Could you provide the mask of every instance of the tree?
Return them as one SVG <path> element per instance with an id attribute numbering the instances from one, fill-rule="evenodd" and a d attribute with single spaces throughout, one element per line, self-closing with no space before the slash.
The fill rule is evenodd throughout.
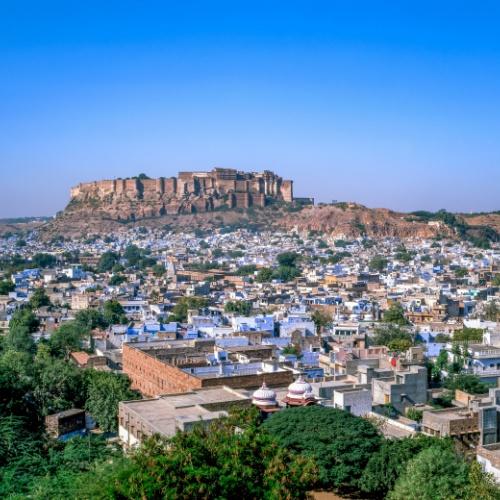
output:
<path id="1" fill-rule="evenodd" d="M 52 353 L 56 356 L 68 359 L 69 355 L 72 351 L 78 351 L 82 349 L 83 340 L 90 338 L 90 333 L 88 329 L 75 321 L 69 321 L 64 323 L 56 330 L 51 334 L 49 343 Z"/>
<path id="2" fill-rule="evenodd" d="M 87 377 L 87 391 L 88 397 L 85 406 L 102 430 L 108 432 L 116 432 L 118 424 L 118 405 L 120 401 L 139 399 L 138 394 L 130 389 L 130 380 L 124 375 L 92 370 L 88 370 L 86 375 Z"/>
<path id="3" fill-rule="evenodd" d="M 56 257 L 50 254 L 42 253 L 36 253 L 32 258 L 32 265 L 36 268 L 46 268 L 53 267 L 56 263 Z"/>
<path id="4" fill-rule="evenodd" d="M 79 310 L 75 315 L 75 320 L 78 324 L 84 328 L 89 330 L 100 329 L 105 329 L 108 325 L 108 323 L 101 312 L 95 309 L 85 309 L 83 310 Z"/>
<path id="5" fill-rule="evenodd" d="M 152 270 L 154 274 L 156 277 L 160 277 L 164 275 L 166 271 L 164 265 L 160 264 L 155 264 L 154 266 L 153 264 Z"/>
<path id="6" fill-rule="evenodd" d="M 487 302 L 486 303 L 483 310 L 485 319 L 489 321 L 497 321 L 500 317 L 500 307 L 499 307 L 497 302 L 493 300 L 491 300 Z"/>
<path id="7" fill-rule="evenodd" d="M 0 281 L 0 295 L 7 295 L 15 289 L 15 286 L 13 282 L 7 280 L 4 280 Z"/>
<path id="8" fill-rule="evenodd" d="M 202 499 L 217 498 L 271 499 L 280 498 L 296 499 L 305 498 L 307 489 L 314 483 L 316 476 L 316 467 L 310 458 L 298 456 L 285 449 L 278 447 L 268 434 L 254 425 L 244 427 L 238 433 L 228 420 L 217 420 L 207 429 L 200 425 L 188 433 L 178 433 L 170 439 L 155 437 L 147 441 L 132 459 L 133 467 L 125 474 L 126 480 L 114 481 L 115 489 L 111 498 L 177 498 L 181 499 L 198 498 Z"/>
<path id="9" fill-rule="evenodd" d="M 127 318 L 124 310 L 121 304 L 116 300 L 109 300 L 104 303 L 103 312 L 103 318 L 107 324 L 123 324 L 127 323 Z"/>
<path id="10" fill-rule="evenodd" d="M 386 258 L 385 258 L 380 255 L 376 255 L 370 260 L 369 267 L 372 271 L 382 272 L 387 266 L 388 262 Z"/>
<path id="11" fill-rule="evenodd" d="M 451 449 L 433 446 L 422 451 L 414 458 L 408 462 L 405 470 L 397 480 L 393 490 L 387 497 L 391 500 L 457 500 L 465 498 L 468 492 L 469 480 L 467 463 Z"/>
<path id="12" fill-rule="evenodd" d="M 324 327 L 326 327 L 332 323 L 332 316 L 318 309 L 315 309 L 311 315 L 311 318 L 315 325 L 316 330 L 316 334 L 319 335 Z"/>
<path id="13" fill-rule="evenodd" d="M 476 375 L 468 374 L 454 374 L 447 377 L 443 385 L 448 389 L 452 391 L 459 390 L 466 392 L 470 394 L 484 394 L 488 392 L 490 385 L 482 382 L 480 378 Z"/>
<path id="14" fill-rule="evenodd" d="M 300 275 L 300 272 L 297 267 L 293 266 L 279 266 L 273 273 L 273 278 L 286 282 L 290 281 L 294 279 Z"/>
<path id="15" fill-rule="evenodd" d="M 207 306 L 207 300 L 202 297 L 181 297 L 172 310 L 172 313 L 169 318 L 169 321 L 179 322 L 181 323 L 187 321 L 188 309 L 198 309 Z"/>
<path id="16" fill-rule="evenodd" d="M 19 326 L 26 327 L 30 333 L 34 332 L 38 329 L 39 325 L 39 321 L 33 312 L 30 308 L 24 307 L 26 308 L 17 309 L 12 316 L 9 325 L 10 330 Z"/>
<path id="17" fill-rule="evenodd" d="M 277 259 L 279 266 L 294 267 L 296 267 L 297 261 L 298 261 L 300 256 L 297 253 L 293 252 L 285 252 L 278 255 Z"/>
<path id="18" fill-rule="evenodd" d="M 238 269 L 236 274 L 240 276 L 248 276 L 254 274 L 257 268 L 256 265 L 250 264 L 242 266 Z"/>
<path id="19" fill-rule="evenodd" d="M 129 266 L 136 266 L 139 262 L 142 256 L 142 252 L 141 252 L 140 248 L 135 245 L 130 245 L 128 246 L 127 246 L 124 252 L 124 257 L 127 261 Z"/>
<path id="20" fill-rule="evenodd" d="M 261 268 L 257 274 L 256 278 L 254 279 L 259 283 L 266 283 L 271 281 L 273 277 L 273 271 L 269 268 Z"/>
<path id="21" fill-rule="evenodd" d="M 474 328 L 464 327 L 463 329 L 455 331 L 453 335 L 453 342 L 462 342 L 466 343 L 470 342 L 474 343 L 475 342 L 482 342 L 483 336 L 483 330 L 479 328 Z"/>
<path id="22" fill-rule="evenodd" d="M 406 350 L 413 345 L 413 339 L 411 334 L 402 328 L 393 324 L 389 324 L 375 329 L 375 334 L 373 338 L 373 345 L 381 345 L 386 346 L 391 350 L 401 352 Z"/>
<path id="23" fill-rule="evenodd" d="M 383 321 L 387 323 L 391 323 L 396 324 L 401 326 L 410 324 L 404 315 L 404 309 L 402 305 L 398 303 L 393 303 L 384 313 L 383 317 Z"/>
<path id="24" fill-rule="evenodd" d="M 113 267 L 119 260 L 119 256 L 116 252 L 108 251 L 103 253 L 100 258 L 97 267 L 98 272 L 102 273 L 111 271 Z"/>
<path id="25" fill-rule="evenodd" d="M 109 281 L 109 285 L 112 286 L 118 286 L 128 280 L 122 275 L 118 274 L 114 274 L 110 279 Z"/>
<path id="26" fill-rule="evenodd" d="M 29 306 L 34 309 L 38 309 L 42 307 L 51 305 L 50 299 L 43 288 L 37 288 L 30 297 L 29 302 Z"/>
<path id="27" fill-rule="evenodd" d="M 496 483 L 493 476 L 484 472 L 481 466 L 477 461 L 473 461 L 470 465 L 469 470 L 469 483 L 470 481 L 469 492 L 467 498 L 471 500 L 479 499 L 484 500 L 498 500 L 500 497 L 500 489 Z"/>
<path id="28" fill-rule="evenodd" d="M 379 450 L 371 455 L 366 466 L 363 471 L 360 483 L 361 490 L 370 496 L 370 498 L 385 498 L 387 494 L 393 487 L 399 476 L 404 472 L 409 461 L 415 457 L 419 452 L 432 446 L 438 446 L 451 448 L 451 441 L 422 435 L 417 435 L 414 437 L 410 437 L 399 439 L 384 440 Z"/>
<path id="29" fill-rule="evenodd" d="M 34 352 L 35 348 L 35 343 L 32 334 L 27 326 L 22 325 L 18 325 L 10 327 L 5 339 L 5 346 L 17 351 L 29 353 Z"/>
<path id="30" fill-rule="evenodd" d="M 55 359 L 48 356 L 38 358 L 34 365 L 34 385 L 33 396 L 38 408 L 38 413 L 43 417 L 50 414 L 76 407 L 81 407 L 85 401 L 85 387 L 83 373 L 76 366 L 61 359 Z"/>
<path id="31" fill-rule="evenodd" d="M 236 301 L 232 302 L 230 301 L 226 303 L 224 308 L 225 312 L 230 312 L 239 314 L 243 316 L 249 316 L 252 309 L 252 303 L 248 301 Z"/>
<path id="32" fill-rule="evenodd" d="M 277 438 L 279 444 L 285 449 L 296 452 L 304 456 L 312 457 L 319 466 L 319 487 L 351 490 L 357 488 L 364 468 L 371 454 L 377 451 L 382 441 L 381 437 L 373 424 L 366 420 L 341 410 L 320 406 L 311 406 L 286 409 L 274 414 L 266 420 L 263 426 L 271 435 Z"/>

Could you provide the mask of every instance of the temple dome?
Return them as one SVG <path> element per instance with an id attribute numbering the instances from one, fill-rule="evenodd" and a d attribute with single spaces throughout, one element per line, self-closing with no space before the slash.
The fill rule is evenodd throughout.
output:
<path id="1" fill-rule="evenodd" d="M 268 388 L 265 382 L 264 382 L 261 387 L 254 392 L 252 396 L 252 403 L 258 406 L 273 406 L 277 405 L 276 398 L 276 393 L 272 389 Z"/>
<path id="2" fill-rule="evenodd" d="M 289 385 L 287 397 L 292 399 L 305 398 L 307 393 L 308 397 L 312 396 L 312 387 L 309 383 L 305 381 L 301 375 L 296 381 Z"/>

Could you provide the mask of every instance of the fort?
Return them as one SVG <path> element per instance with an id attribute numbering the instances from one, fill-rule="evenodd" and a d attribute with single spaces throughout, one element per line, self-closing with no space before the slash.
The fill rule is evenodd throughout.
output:
<path id="1" fill-rule="evenodd" d="M 143 175 L 132 178 L 96 181 L 88 183 L 82 183 L 72 188 L 70 205 L 87 204 L 100 208 L 129 205 L 131 213 L 125 214 L 125 218 L 132 218 L 144 216 L 151 216 L 205 212 L 221 209 L 247 209 L 251 207 L 263 207 L 274 201 L 293 202 L 293 181 L 285 180 L 271 171 L 255 172 L 250 173 L 224 168 L 215 168 L 208 172 L 179 172 L 177 177 L 151 179 Z"/>

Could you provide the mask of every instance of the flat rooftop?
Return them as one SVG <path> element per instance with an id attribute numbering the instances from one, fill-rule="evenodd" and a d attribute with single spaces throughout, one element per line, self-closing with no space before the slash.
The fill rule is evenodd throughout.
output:
<path id="1" fill-rule="evenodd" d="M 175 420 L 181 418 L 185 420 L 189 420 L 201 418 L 213 414 L 213 411 L 204 407 L 204 405 L 250 401 L 250 397 L 243 392 L 239 391 L 224 386 L 212 389 L 203 389 L 183 394 L 163 395 L 156 399 L 138 400 L 121 402 L 120 405 L 125 406 L 127 412 L 135 414 L 138 419 L 146 423 L 157 432 L 164 435 L 171 435 L 175 434 L 177 428 Z"/>

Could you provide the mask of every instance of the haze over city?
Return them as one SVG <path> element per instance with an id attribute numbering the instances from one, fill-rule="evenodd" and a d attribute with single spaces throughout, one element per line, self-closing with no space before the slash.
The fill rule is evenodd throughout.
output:
<path id="1" fill-rule="evenodd" d="M 62 2 L 14 2 L 0 6 L 0 91 L 3 97 L 0 130 L 0 163 L 2 167 L 1 217 L 52 215 L 67 204 L 70 187 L 83 181 L 132 176 L 144 172 L 152 177 L 171 176 L 182 170 L 208 170 L 217 165 L 249 171 L 273 170 L 294 180 L 298 196 L 314 196 L 317 201 L 346 200 L 404 211 L 419 210 L 486 211 L 498 209 L 500 116 L 499 3 L 420 2 L 409 9 L 366 2 L 288 2 L 284 4 L 253 3 L 246 8 L 231 2 L 180 4 L 157 2 L 87 2 L 77 6 Z"/>

